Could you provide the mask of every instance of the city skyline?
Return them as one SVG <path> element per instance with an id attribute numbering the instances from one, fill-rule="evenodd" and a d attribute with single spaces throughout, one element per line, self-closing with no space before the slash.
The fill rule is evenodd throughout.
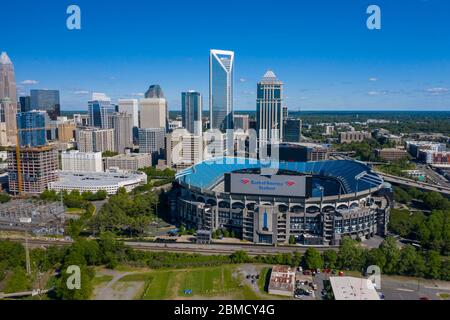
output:
<path id="1" fill-rule="evenodd" d="M 181 110 L 181 91 L 196 90 L 208 100 L 208 51 L 215 47 L 236 52 L 234 110 L 255 110 L 256 84 L 262 72 L 273 68 L 286 84 L 286 105 L 292 110 L 447 110 L 450 106 L 450 47 L 446 22 L 449 3 L 443 0 L 397 2 L 377 1 L 382 11 L 382 30 L 370 31 L 365 27 L 367 3 L 345 4 L 322 0 L 314 4 L 286 1 L 271 9 L 271 24 L 280 26 L 261 34 L 256 32 L 260 16 L 267 13 L 268 2 L 255 7 L 251 1 L 238 6 L 227 25 L 225 18 L 211 17 L 205 14 L 211 8 L 199 2 L 188 5 L 178 1 L 156 4 L 134 3 L 103 5 L 86 1 L 78 1 L 82 12 L 82 30 L 69 32 L 64 23 L 67 4 L 63 3 L 45 6 L 45 11 L 36 3 L 24 0 L 30 10 L 14 10 L 15 4 L 5 3 L 5 8 L 10 14 L 5 17 L 5 24 L 11 27 L 14 33 L 5 33 L 0 50 L 7 52 L 15 66 L 19 95 L 29 94 L 30 89 L 60 89 L 62 110 L 85 110 L 91 92 L 106 92 L 115 102 L 120 98 L 142 98 L 149 85 L 158 83 L 164 88 L 170 110 Z M 143 20 L 144 15 L 155 10 L 167 13 L 173 23 L 167 24 L 164 17 Z M 104 26 L 96 21 L 98 11 L 117 23 L 111 23 Z M 145 41 L 149 30 L 157 30 L 156 41 Z M 194 34 L 198 40 L 193 46 L 190 37 L 183 38 L 185 34 Z M 277 37 L 276 45 L 268 45 L 265 40 Z M 191 18 L 189 24 L 184 23 L 187 16 Z M 230 6 L 235 7 L 238 2 L 231 1 Z M 177 6 L 180 10 L 170 10 L 171 6 Z M 215 26 L 208 29 L 204 25 Z"/>

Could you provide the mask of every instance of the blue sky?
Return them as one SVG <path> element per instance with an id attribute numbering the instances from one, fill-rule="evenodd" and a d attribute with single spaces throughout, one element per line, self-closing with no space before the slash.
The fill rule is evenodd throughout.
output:
<path id="1" fill-rule="evenodd" d="M 208 102 L 208 56 L 210 48 L 234 50 L 236 55 L 235 74 L 235 110 L 255 110 L 256 84 L 268 68 L 272 69 L 285 84 L 285 103 L 292 110 L 450 110 L 450 0 L 316 0 L 312 1 L 294 0 L 241 0 L 215 1 L 137 0 L 117 1 L 95 0 L 3 1 L 1 25 L 0 51 L 7 51 L 15 65 L 20 94 L 35 88 L 60 89 L 63 110 L 86 110 L 91 91 L 104 92 L 115 100 L 121 97 L 139 97 L 152 84 L 160 84 L 168 98 L 171 111 L 180 109 L 181 91 L 193 89 L 203 93 L 205 110 Z M 366 8 L 372 4 L 380 5 L 382 12 L 382 31 L 371 31 L 366 28 Z M 66 9 L 71 4 L 79 4 L 82 14 L 82 31 L 69 31 L 66 27 Z"/>

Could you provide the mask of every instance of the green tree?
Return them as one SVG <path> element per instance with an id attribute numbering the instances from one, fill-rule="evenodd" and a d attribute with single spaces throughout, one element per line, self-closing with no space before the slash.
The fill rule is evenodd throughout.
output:
<path id="1" fill-rule="evenodd" d="M 20 267 L 15 267 L 12 275 L 7 282 L 5 288 L 5 293 L 13 293 L 26 291 L 30 289 L 31 287 L 31 283 L 29 278 L 24 269 Z"/>
<path id="2" fill-rule="evenodd" d="M 348 237 L 343 237 L 340 248 L 338 253 L 337 266 L 340 268 L 350 270 L 361 270 L 363 263 L 363 250 L 359 247 L 358 242 Z"/>
<path id="3" fill-rule="evenodd" d="M 328 268 L 335 269 L 338 257 L 338 255 L 336 251 L 332 250 L 326 250 L 323 254 L 323 256 L 324 266 Z"/>
<path id="4" fill-rule="evenodd" d="M 231 258 L 232 263 L 246 263 L 250 261 L 251 260 L 246 251 L 240 250 L 241 251 L 237 251 L 230 255 L 230 260 Z"/>
<path id="5" fill-rule="evenodd" d="M 293 245 L 296 244 L 296 239 L 294 235 L 290 235 L 289 240 L 289 244 Z"/>
<path id="6" fill-rule="evenodd" d="M 426 276 L 433 279 L 439 279 L 441 274 L 441 264 L 442 266 L 441 258 L 438 252 L 434 251 L 429 251 L 427 255 L 426 264 Z"/>
<path id="7" fill-rule="evenodd" d="M 317 249 L 312 248 L 308 248 L 305 253 L 304 258 L 304 265 L 306 269 L 319 269 L 323 268 L 323 260 L 321 255 Z"/>
<path id="8" fill-rule="evenodd" d="M 380 249 L 384 256 L 385 256 L 386 262 L 383 269 L 382 269 L 384 273 L 391 274 L 395 274 L 397 271 L 398 266 L 400 257 L 400 251 L 397 245 L 396 239 L 392 237 L 388 237 L 380 244 Z"/>

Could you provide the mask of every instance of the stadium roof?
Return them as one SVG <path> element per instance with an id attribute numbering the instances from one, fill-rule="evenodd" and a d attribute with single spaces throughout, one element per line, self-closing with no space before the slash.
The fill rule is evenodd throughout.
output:
<path id="1" fill-rule="evenodd" d="M 313 197 L 321 196 L 321 186 L 324 191 L 324 196 L 360 192 L 373 188 L 377 188 L 383 184 L 383 179 L 375 173 L 365 164 L 360 162 L 349 160 L 328 160 L 330 161 L 308 162 L 271 162 L 270 166 L 279 168 L 279 170 L 295 172 L 313 176 Z M 224 174 L 245 169 L 257 169 L 265 166 L 258 160 L 253 159 L 235 158 L 213 158 L 199 163 L 177 174 L 176 178 L 181 183 L 186 184 L 203 189 L 210 189 L 223 179 Z"/>

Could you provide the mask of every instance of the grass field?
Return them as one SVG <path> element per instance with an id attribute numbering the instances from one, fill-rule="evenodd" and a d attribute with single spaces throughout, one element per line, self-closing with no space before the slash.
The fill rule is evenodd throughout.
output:
<path id="1" fill-rule="evenodd" d="M 145 288 L 141 298 L 145 300 L 170 299 L 187 299 L 197 297 L 212 297 L 242 299 L 258 299 L 258 297 L 249 286 L 241 285 L 241 281 L 233 273 L 234 267 L 230 266 L 218 266 L 220 267 L 201 268 L 182 270 L 171 269 L 169 270 L 159 270 L 146 273 L 134 274 L 123 277 L 120 281 L 124 282 L 131 281 L 145 281 Z M 185 294 L 185 290 L 192 290 L 192 294 Z"/>

